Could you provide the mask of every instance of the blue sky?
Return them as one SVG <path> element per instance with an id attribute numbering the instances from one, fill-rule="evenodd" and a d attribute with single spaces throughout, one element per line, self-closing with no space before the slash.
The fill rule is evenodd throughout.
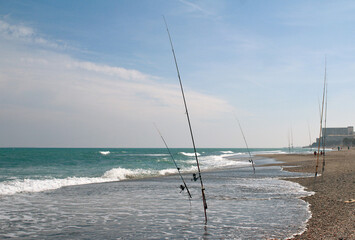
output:
<path id="1" fill-rule="evenodd" d="M 187 147 L 191 146 L 182 100 L 168 38 L 162 16 L 166 17 L 172 37 L 186 94 L 195 135 L 197 147 L 245 147 L 234 116 L 238 117 L 251 147 L 282 147 L 288 145 L 288 135 L 292 128 L 294 145 L 301 146 L 309 144 L 309 125 L 313 141 L 319 131 L 319 116 L 318 103 L 321 99 L 325 56 L 327 56 L 328 102 L 328 126 L 335 127 L 354 125 L 355 114 L 351 104 L 354 100 L 355 49 L 354 45 L 355 5 L 353 1 L 203 1 L 181 0 L 155 1 L 0 1 L 0 116 L 0 146 L 59 147 L 163 147 L 161 140 L 155 130 L 153 122 L 157 124 L 171 147 Z"/>

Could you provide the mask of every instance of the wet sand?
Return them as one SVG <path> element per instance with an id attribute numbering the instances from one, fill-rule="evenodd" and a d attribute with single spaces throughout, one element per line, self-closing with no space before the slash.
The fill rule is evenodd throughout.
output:
<path id="1" fill-rule="evenodd" d="M 323 156 L 319 157 L 318 175 L 315 181 L 314 178 L 306 178 L 286 179 L 298 183 L 310 190 L 316 193 L 311 196 L 302 198 L 310 204 L 312 214 L 312 218 L 308 221 L 307 229 L 303 234 L 295 236 L 295 239 L 335 239 L 340 240 L 351 239 L 355 239 L 355 159 L 355 148 L 349 150 L 345 149 L 340 151 L 327 152 L 325 159 L 324 175 L 321 177 L 323 161 Z M 287 154 L 283 155 L 263 155 L 284 162 L 276 165 L 281 165 L 286 171 L 299 172 L 315 173 L 316 158 L 313 154 Z"/>

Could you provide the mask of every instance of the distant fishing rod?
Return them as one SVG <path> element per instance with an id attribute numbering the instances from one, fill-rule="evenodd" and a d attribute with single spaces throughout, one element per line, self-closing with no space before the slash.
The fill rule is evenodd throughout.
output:
<path id="1" fill-rule="evenodd" d="M 198 158 L 193 135 L 191 124 L 189 115 L 186 101 L 183 88 L 181 79 L 177 62 L 175 52 L 173 46 L 172 41 L 168 27 L 165 17 L 163 16 L 166 28 L 168 34 L 174 60 L 178 77 L 179 83 L 180 83 L 180 87 L 182 94 L 184 104 L 188 123 L 191 137 L 197 165 L 198 171 L 198 178 L 200 179 L 201 189 L 203 204 L 205 219 L 205 224 L 207 224 L 207 211 L 206 213 L 207 208 L 207 204 L 205 194 L 205 190 L 202 179 Z"/>
<path id="2" fill-rule="evenodd" d="M 191 199 L 192 197 L 184 179 L 180 171 L 180 168 L 178 167 L 176 162 L 166 142 L 161 133 L 155 123 L 154 125 L 161 138 L 165 145 L 165 146 L 169 153 L 172 160 L 175 165 L 175 166 L 177 169 L 181 179 L 184 185 L 180 185 L 181 192 L 182 190 L 183 192 L 185 188 L 186 189 L 188 194 Z"/>
<path id="3" fill-rule="evenodd" d="M 328 89 L 328 85 L 326 82 L 326 93 L 325 108 L 324 121 L 324 125 L 323 142 L 323 156 L 322 173 L 322 178 L 323 180 L 323 175 L 325 167 L 325 155 L 326 139 L 326 128 L 327 124 L 326 126 L 327 114 L 327 105 Z"/>
<path id="4" fill-rule="evenodd" d="M 251 153 L 248 146 L 245 136 L 240 123 L 238 119 L 236 119 L 238 123 L 239 127 L 243 137 L 247 150 L 249 154 L 249 159 L 250 157 L 249 162 L 250 162 L 252 163 L 253 171 L 255 175 L 255 169 L 254 162 L 252 158 Z"/>
<path id="5" fill-rule="evenodd" d="M 319 156 L 320 150 L 320 146 L 322 135 L 322 126 L 323 122 L 324 104 L 325 95 L 326 85 L 326 67 L 325 69 L 324 81 L 323 88 L 322 106 L 321 108 L 320 125 L 320 129 L 318 145 L 318 152 L 317 156 L 315 172 L 314 180 L 315 182 L 318 172 Z"/>

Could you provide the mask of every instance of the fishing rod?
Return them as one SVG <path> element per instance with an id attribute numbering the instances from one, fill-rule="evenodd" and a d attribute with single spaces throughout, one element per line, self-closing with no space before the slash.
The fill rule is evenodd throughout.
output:
<path id="1" fill-rule="evenodd" d="M 176 162 L 166 142 L 161 133 L 155 123 L 154 125 L 161 138 L 164 143 L 167 150 L 168 150 L 169 154 L 170 155 L 172 160 L 175 165 L 175 166 L 177 169 L 181 179 L 184 185 L 180 185 L 181 192 L 182 190 L 183 192 L 185 188 L 186 189 L 189 196 L 189 198 L 193 198 L 192 197 L 184 179 L 180 171 L 180 168 L 178 167 Z"/>
<path id="2" fill-rule="evenodd" d="M 326 85 L 326 92 L 325 109 L 324 123 L 325 127 L 324 125 L 323 141 L 323 156 L 322 173 L 322 178 L 323 180 L 323 176 L 325 165 L 325 155 L 326 139 L 326 128 L 327 124 L 326 126 L 327 112 L 327 106 L 328 90 L 328 82 Z"/>
<path id="3" fill-rule="evenodd" d="M 253 171 L 255 175 L 255 169 L 254 162 L 252 158 L 251 153 L 248 146 L 245 136 L 240 123 L 238 119 L 236 119 L 238 123 L 239 127 L 243 137 L 247 150 L 249 154 L 249 159 L 250 157 L 249 162 L 250 162 L 252 163 Z"/>
<path id="4" fill-rule="evenodd" d="M 322 134 L 323 115 L 324 111 L 324 101 L 325 97 L 326 83 L 326 67 L 325 69 L 324 84 L 323 89 L 322 106 L 321 110 L 320 123 L 320 129 L 318 145 L 318 151 L 316 163 L 315 172 L 314 180 L 315 182 L 318 173 L 319 155 L 320 150 L 320 146 Z"/>
<path id="5" fill-rule="evenodd" d="M 207 208 L 207 204 L 205 194 L 205 190 L 202 179 L 198 158 L 193 135 L 191 124 L 189 115 L 186 101 L 185 97 L 182 83 L 178 66 L 175 53 L 173 46 L 172 41 L 168 27 L 165 17 L 163 16 L 166 28 L 168 34 L 174 60 L 181 91 L 184 104 L 188 123 L 192 142 L 194 151 L 194 153 L 197 165 L 198 173 L 198 177 L 200 180 L 201 187 L 201 191 L 203 203 L 204 212 L 205 220 L 205 224 L 207 224 L 207 211 L 206 213 Z"/>

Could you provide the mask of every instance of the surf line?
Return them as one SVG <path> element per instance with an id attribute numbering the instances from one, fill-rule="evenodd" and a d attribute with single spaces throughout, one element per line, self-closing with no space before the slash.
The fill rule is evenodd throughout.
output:
<path id="1" fill-rule="evenodd" d="M 185 181 L 184 180 L 183 176 L 181 174 L 180 169 L 177 164 L 167 144 L 165 140 L 155 123 L 154 124 L 154 125 L 161 138 L 164 143 L 166 148 L 169 153 L 169 156 L 170 154 L 172 160 L 175 165 L 175 166 L 177 169 L 181 179 L 184 185 L 180 185 L 181 192 L 182 190 L 183 192 L 185 188 L 186 189 L 189 196 L 189 198 L 193 198 L 192 197 L 188 188 Z"/>
<path id="2" fill-rule="evenodd" d="M 188 123 L 192 142 L 198 171 L 198 177 L 194 179 L 200 179 L 201 189 L 203 204 L 205 220 L 205 224 L 207 224 L 207 211 L 206 213 L 207 207 L 208 209 L 205 194 L 205 189 L 203 184 L 202 177 L 200 169 L 199 162 L 195 145 L 194 137 L 193 135 L 191 123 L 187 106 L 182 83 L 178 66 L 175 53 L 167 23 L 165 17 L 163 16 L 164 21 L 169 38 L 170 43 L 177 73 L 181 91 L 184 104 Z"/>
<path id="3" fill-rule="evenodd" d="M 237 121 L 241 132 L 246 146 L 249 156 L 249 162 L 253 163 L 252 164 L 253 170 L 254 175 L 255 173 L 255 169 L 254 162 L 252 158 L 251 153 L 249 149 L 248 144 L 247 142 L 243 131 L 239 120 L 236 118 Z"/>

